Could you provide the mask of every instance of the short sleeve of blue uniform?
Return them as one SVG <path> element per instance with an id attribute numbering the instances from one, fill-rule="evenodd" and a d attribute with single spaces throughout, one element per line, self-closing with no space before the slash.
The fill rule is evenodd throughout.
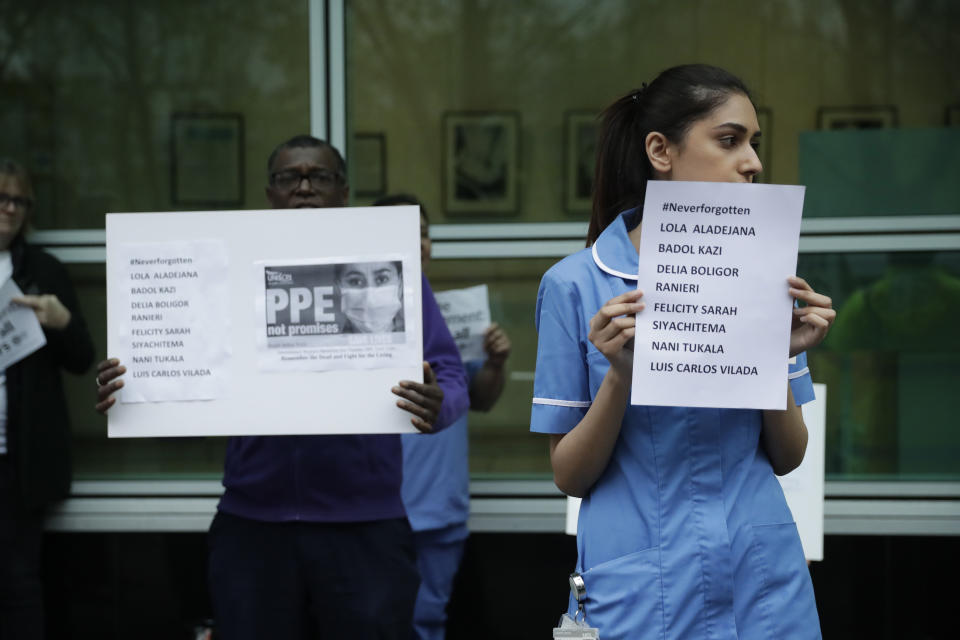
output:
<path id="1" fill-rule="evenodd" d="M 531 432 L 563 434 L 569 432 L 584 416 L 591 403 L 588 375 L 584 348 L 581 341 L 580 304 L 573 286 L 554 277 L 552 270 L 545 274 L 538 292 L 536 312 L 536 324 L 539 335 L 531 419 Z"/>
<path id="2" fill-rule="evenodd" d="M 802 405 L 815 399 L 813 384 L 808 366 L 806 353 L 802 352 L 796 356 L 795 360 L 790 363 L 788 369 L 788 377 L 796 405 Z"/>

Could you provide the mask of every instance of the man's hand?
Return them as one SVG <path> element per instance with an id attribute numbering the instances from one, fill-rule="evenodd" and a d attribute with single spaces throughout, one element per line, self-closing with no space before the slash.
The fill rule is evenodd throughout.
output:
<path id="1" fill-rule="evenodd" d="M 397 401 L 397 406 L 413 414 L 410 422 L 420 431 L 426 433 L 432 432 L 441 407 L 444 395 L 443 391 L 437 383 L 437 379 L 428 362 L 423 362 L 424 378 L 424 384 L 406 380 L 399 381 L 398 386 L 392 387 L 392 392 L 403 399 Z"/>
<path id="2" fill-rule="evenodd" d="M 121 364 L 118 359 L 112 358 L 100 362 L 97 367 L 97 374 L 96 378 L 97 386 L 97 399 L 96 410 L 102 414 L 106 414 L 109 408 L 115 404 L 116 400 L 111 394 L 123 387 L 124 381 L 118 377 L 126 372 L 126 368 Z"/>
<path id="3" fill-rule="evenodd" d="M 485 412 L 490 410 L 495 404 L 503 391 L 506 379 L 505 364 L 510 354 L 512 345 L 505 331 L 494 322 L 484 332 L 483 348 L 486 358 L 482 366 L 474 374 L 469 386 L 470 410 Z"/>
<path id="4" fill-rule="evenodd" d="M 56 295 L 50 294 L 43 295 L 25 295 L 12 298 L 11 301 L 16 304 L 33 309 L 41 326 L 59 330 L 64 328 L 70 323 L 71 313 L 59 300 Z"/>
<path id="5" fill-rule="evenodd" d="M 510 354 L 512 345 L 509 338 L 503 329 L 496 323 L 492 323 L 485 331 L 484 336 L 483 349 L 486 356 L 486 362 L 495 367 L 502 368 Z"/>

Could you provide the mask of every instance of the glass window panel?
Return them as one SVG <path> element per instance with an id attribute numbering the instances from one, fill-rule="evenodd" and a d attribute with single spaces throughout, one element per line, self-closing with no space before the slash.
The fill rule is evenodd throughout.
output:
<path id="1" fill-rule="evenodd" d="M 802 254 L 797 269 L 817 290 L 831 294 L 839 317 L 825 344 L 808 354 L 814 381 L 827 384 L 827 470 L 829 479 L 939 480 L 960 478 L 960 435 L 953 427 L 952 391 L 960 387 L 960 340 L 954 327 L 960 314 L 960 252 Z M 436 291 L 488 283 L 493 319 L 505 326 L 515 347 L 509 362 L 510 378 L 501 401 L 489 414 L 470 413 L 471 469 L 474 475 L 545 476 L 550 472 L 546 438 L 528 432 L 537 336 L 534 325 L 534 308 L 540 277 L 555 259 L 516 259 L 508 260 L 436 260 L 427 272 Z"/>
<path id="2" fill-rule="evenodd" d="M 960 478 L 960 436 L 953 427 L 952 391 L 960 387 L 960 341 L 954 328 L 960 313 L 960 252 L 803 254 L 797 269 L 815 288 L 832 296 L 839 318 L 826 343 L 809 354 L 814 380 L 827 384 L 827 470 L 829 479 L 939 480 Z M 470 413 L 471 469 L 474 475 L 545 476 L 550 472 L 546 439 L 528 432 L 537 336 L 532 318 L 540 277 L 554 259 L 517 259 L 509 260 L 434 260 L 428 272 L 436 291 L 485 283 L 489 285 L 493 318 L 507 329 L 515 348 L 509 361 L 510 379 L 500 403 L 488 414 Z"/>
<path id="3" fill-rule="evenodd" d="M 955 2 L 910 0 L 888 3 L 860 0 L 768 1 L 734 0 L 727 2 L 636 0 L 493 2 L 486 0 L 413 0 L 405 3 L 353 2 L 347 4 L 348 141 L 355 135 L 381 134 L 387 159 L 383 170 L 387 190 L 413 191 L 425 202 L 437 222 L 476 222 L 585 220 L 590 200 L 577 190 L 578 154 L 589 153 L 590 140 L 582 137 L 584 119 L 669 66 L 697 60 L 718 64 L 740 75 L 752 89 L 764 132 L 761 148 L 765 182 L 798 184 L 800 133 L 820 129 L 855 135 L 859 129 L 941 127 L 959 119 L 960 49 L 960 7 Z M 514 211 L 493 197 L 486 210 L 471 209 L 448 197 L 457 182 L 450 166 L 459 148 L 448 140 L 461 129 L 449 126 L 451 114 L 493 113 L 505 123 L 518 119 L 519 167 L 506 177 L 520 186 L 520 206 Z M 918 167 L 936 164 L 941 176 L 957 175 L 956 153 L 942 159 L 917 142 L 901 164 L 884 151 L 863 166 L 884 166 L 904 188 L 895 202 L 913 205 L 892 214 L 912 215 L 929 185 L 925 174 L 914 180 Z M 828 215 L 854 215 L 885 200 L 867 197 Z M 959 213 L 954 180 L 948 207 Z M 820 171 L 831 170 L 830 157 L 820 157 Z M 502 151 L 488 157 L 508 166 Z M 512 125 L 503 124 L 502 132 L 508 140 Z M 376 196 L 357 196 L 362 205 Z M 925 154 L 930 164 L 912 162 Z M 850 144 L 845 159 L 858 148 Z"/>
<path id="4" fill-rule="evenodd" d="M 697 57 L 729 68 L 745 78 L 763 108 L 765 181 L 792 183 L 801 179 L 800 132 L 895 123 L 901 128 L 942 126 L 957 101 L 960 11 L 955 3 L 843 1 L 733 3 L 638 1 L 495 3 L 484 0 L 416 0 L 387 6 L 376 1 L 347 2 L 349 139 L 382 140 L 385 164 L 350 168 L 357 204 L 374 199 L 367 187 L 412 191 L 425 200 L 434 222 L 585 221 L 585 198 L 569 197 L 567 186 L 582 168 L 568 161 L 582 135 L 583 118 L 665 67 L 690 59 L 677 41 L 697 42 Z M 36 176 L 39 228 L 102 228 L 104 211 L 218 208 L 176 204 L 172 177 L 179 156 L 172 140 L 174 113 L 242 114 L 242 207 L 262 208 L 265 157 L 279 140 L 309 129 L 307 2 L 116 2 L 50 0 L 4 5 L 0 36 L 0 152 L 23 159 Z M 959 270 L 957 253 L 923 254 L 911 268 L 908 254 L 814 254 L 801 256 L 799 271 L 835 299 L 841 318 L 828 343 L 810 355 L 814 378 L 828 384 L 828 472 L 835 478 L 957 478 L 958 441 L 944 400 L 956 384 L 957 346 L 941 322 L 950 315 L 919 300 L 909 310 L 930 323 L 910 334 L 890 316 L 871 323 L 886 286 L 907 281 L 907 270 L 948 309 Z M 472 470 L 480 474 L 549 474 L 546 438 L 527 432 L 536 340 L 533 316 L 538 279 L 555 259 L 437 260 L 428 272 L 437 290 L 487 282 L 495 319 L 506 326 L 514 342 L 509 386 L 493 412 L 471 415 Z M 521 199 L 516 211 L 491 206 L 490 212 L 452 214 L 444 204 L 445 140 L 463 131 L 444 127 L 444 115 L 493 111 L 505 132 L 518 122 L 516 179 Z M 92 376 L 68 379 L 79 477 L 179 473 L 189 476 L 220 473 L 224 439 L 106 440 L 105 421 L 92 411 Z M 105 350 L 103 266 L 74 265 L 70 268 L 101 355 Z M 873 119 L 856 110 L 822 110 L 847 105 L 895 108 L 895 120 Z M 925 175 L 905 183 L 905 202 L 925 188 Z M 208 179 L 233 175 L 231 153 Z M 192 147 L 200 155 L 230 146 L 210 144 Z M 366 157 L 380 161 L 376 142 Z"/>
<path id="5" fill-rule="evenodd" d="M 104 212 L 263 208 L 267 156 L 276 144 L 292 135 L 309 131 L 308 2 L 153 0 L 120 3 L 104 0 L 47 0 L 43 2 L 2 2 L 0 29 L 0 156 L 19 158 L 34 175 L 37 203 L 33 224 L 39 228 L 104 228 Z"/>
<path id="6" fill-rule="evenodd" d="M 834 479 L 914 479 L 935 480 L 960 478 L 960 433 L 957 429 L 953 397 L 960 385 L 960 336 L 956 330 L 960 309 L 960 252 L 812 254 L 800 255 L 798 270 L 817 290 L 830 294 L 839 315 L 824 345 L 810 352 L 809 360 L 814 380 L 827 384 L 827 474 Z"/>
<path id="7" fill-rule="evenodd" d="M 426 272 L 435 291 L 488 284 L 492 320 L 502 326 L 511 339 L 512 351 L 508 363 L 509 377 L 501 398 L 489 413 L 469 412 L 471 459 L 471 470 L 474 475 L 494 474 L 516 476 L 551 474 L 548 452 L 548 439 L 541 434 L 530 434 L 529 425 L 537 343 L 537 336 L 534 320 L 536 298 L 541 276 L 557 259 L 463 260 L 434 260 Z"/>
<path id="8" fill-rule="evenodd" d="M 0 2 L 0 156 L 20 159 L 33 174 L 37 204 L 31 225 L 40 229 L 103 228 L 106 211 L 154 211 L 265 207 L 266 159 L 276 144 L 295 134 L 310 132 L 308 1 L 277 3 L 264 0 L 233 1 L 151 0 L 118 3 L 106 0 L 50 0 L 28 3 Z M 80 377 L 65 375 L 75 441 L 74 451 L 76 478 L 181 474 L 191 476 L 221 474 L 225 439 L 106 439 L 106 421 L 93 410 L 93 373 Z M 74 264 L 68 267 L 95 341 L 98 359 L 106 355 L 104 265 Z"/>
<path id="9" fill-rule="evenodd" d="M 799 146 L 800 166 L 800 182 L 807 187 L 804 208 L 804 217 L 897 216 L 907 214 L 930 215 L 960 215 L 960 127 L 952 129 L 858 130 L 808 132 L 801 133 Z"/>
<path id="10" fill-rule="evenodd" d="M 347 5 L 348 143 L 375 134 L 383 145 L 385 164 L 377 166 L 384 190 L 416 193 L 437 222 L 585 221 L 590 199 L 571 187 L 582 174 L 583 126 L 591 114 L 664 68 L 690 61 L 690 50 L 676 44 L 697 42 L 695 57 L 734 70 L 753 90 L 763 131 L 763 182 L 810 184 L 810 216 L 960 214 L 954 134 L 941 127 L 958 124 L 960 8 L 955 3 L 910 1 L 880 4 L 868 0 L 816 0 L 808 2 L 597 1 L 499 3 L 480 0 L 413 0 L 387 10 L 381 2 L 353 2 Z M 874 333 L 847 329 L 845 316 L 864 317 L 857 291 L 880 286 L 905 254 L 801 255 L 799 271 L 835 298 L 841 314 L 836 337 L 810 355 L 815 379 L 829 384 L 828 471 L 834 478 L 956 478 L 957 440 L 949 431 L 945 386 L 956 382 L 949 368 L 958 364 L 949 333 L 931 327 L 924 338 L 941 343 L 938 350 L 912 343 L 900 328 L 870 345 L 848 336 Z M 488 282 L 495 309 L 514 338 L 512 376 L 503 400 L 489 415 L 471 414 L 472 467 L 474 473 L 545 473 L 549 471 L 545 441 L 527 433 L 536 334 L 532 323 L 538 277 L 555 260 L 435 260 L 429 274 L 437 289 Z M 514 211 L 495 197 L 484 212 L 450 201 L 457 185 L 456 162 L 464 114 L 491 116 L 509 140 L 514 121 L 518 129 L 520 204 Z M 957 275 L 955 253 L 931 255 L 932 263 L 953 278 Z M 351 156 L 353 180 L 379 159 L 379 154 Z M 357 204 L 366 204 L 377 196 L 354 191 Z M 497 311 L 497 296 L 517 302 Z M 874 187 L 889 185 L 896 197 Z"/>

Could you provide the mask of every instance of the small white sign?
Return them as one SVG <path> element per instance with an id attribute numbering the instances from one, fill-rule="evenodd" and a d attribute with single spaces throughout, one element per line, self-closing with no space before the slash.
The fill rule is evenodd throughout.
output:
<path id="1" fill-rule="evenodd" d="M 646 192 L 639 257 L 638 286 L 644 293 L 645 309 L 637 316 L 631 403 L 641 405 L 774 409 L 786 408 L 787 370 L 792 307 L 786 278 L 795 274 L 804 191 L 802 186 L 664 181 L 650 181 Z"/>
<path id="2" fill-rule="evenodd" d="M 491 323 L 488 288 L 486 284 L 467 288 L 437 292 L 435 296 L 441 312 L 460 352 L 461 358 L 464 362 L 486 359 L 483 348 L 484 333 Z"/>
<path id="3" fill-rule="evenodd" d="M 113 315 L 113 330 L 117 338 L 112 357 L 118 357 L 126 367 L 125 386 L 118 396 L 121 403 L 199 400 L 209 400 L 221 396 L 229 351 L 226 340 L 231 322 L 224 283 L 229 272 L 225 244 L 217 240 L 195 240 L 182 242 L 140 243 L 124 243 L 116 247 L 120 312 Z"/>
<path id="4" fill-rule="evenodd" d="M 0 371 L 5 369 L 43 347 L 47 342 L 40 324 L 33 309 L 12 303 L 10 299 L 24 295 L 14 280 L 10 278 L 0 288 Z"/>
<path id="5" fill-rule="evenodd" d="M 799 467 L 787 475 L 778 478 L 784 491 L 786 499 L 797 525 L 806 558 L 810 560 L 819 561 L 823 559 L 825 459 L 825 424 L 827 387 L 822 384 L 814 384 L 815 399 L 802 406 L 804 421 L 808 431 L 808 443 L 803 461 Z"/>

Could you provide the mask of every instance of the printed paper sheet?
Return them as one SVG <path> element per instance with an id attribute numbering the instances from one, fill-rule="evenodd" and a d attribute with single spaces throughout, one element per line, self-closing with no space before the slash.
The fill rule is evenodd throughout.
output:
<path id="1" fill-rule="evenodd" d="M 804 187 L 779 185 L 651 181 L 646 193 L 639 258 L 638 284 L 647 307 L 637 316 L 631 403 L 642 405 L 777 409 L 786 408 L 787 372 L 792 306 L 786 278 L 795 274 Z"/>
<path id="2" fill-rule="evenodd" d="M 0 370 L 3 370 L 43 347 L 46 343 L 45 335 L 33 309 L 12 303 L 10 299 L 24 295 L 14 280 L 10 278 L 0 288 Z"/>
<path id="3" fill-rule="evenodd" d="M 127 368 L 125 387 L 119 395 L 120 402 L 127 403 L 213 399 L 221 395 L 229 352 L 226 340 L 231 322 L 227 309 L 226 292 L 222 284 L 226 279 L 228 260 L 223 242 L 215 239 L 180 242 L 146 243 L 125 243 L 117 248 L 121 261 L 120 296 L 123 313 L 117 314 L 114 329 L 118 338 L 115 354 Z"/>
<path id="4" fill-rule="evenodd" d="M 258 262 L 255 267 L 256 314 L 257 340 L 261 368 L 266 371 L 368 369 L 418 364 L 418 355 L 410 348 L 418 341 L 408 339 L 406 328 L 415 324 L 407 321 L 406 313 L 412 312 L 413 287 L 405 286 L 402 256 L 395 254 L 376 256 L 345 256 L 306 261 L 272 260 Z"/>
<path id="5" fill-rule="evenodd" d="M 484 333 L 491 323 L 488 288 L 485 283 L 474 287 L 436 292 L 435 296 L 441 312 L 460 352 L 463 362 L 486 359 L 483 349 Z"/>

